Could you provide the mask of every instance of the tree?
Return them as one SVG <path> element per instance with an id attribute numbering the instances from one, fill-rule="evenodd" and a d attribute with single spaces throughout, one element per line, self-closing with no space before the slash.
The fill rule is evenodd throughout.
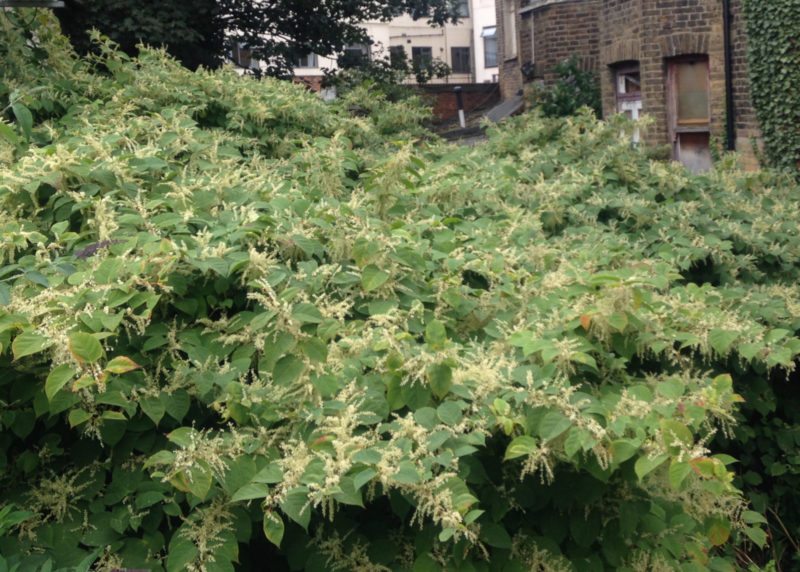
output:
<path id="1" fill-rule="evenodd" d="M 56 11 L 63 29 L 81 54 L 92 50 L 86 31 L 96 28 L 116 42 L 129 54 L 134 54 L 138 43 L 164 47 L 191 70 L 201 66 L 215 68 L 222 64 L 232 45 L 236 43 L 247 45 L 253 56 L 267 63 L 266 74 L 276 76 L 289 76 L 296 57 L 310 53 L 326 56 L 340 52 L 348 45 L 370 42 L 360 23 L 370 20 L 387 20 L 405 12 L 416 18 L 427 18 L 432 26 L 457 21 L 457 2 L 453 0 L 331 0 L 324 2 L 317 0 L 195 0 L 189 3 L 182 0 L 66 0 L 66 7 Z"/>

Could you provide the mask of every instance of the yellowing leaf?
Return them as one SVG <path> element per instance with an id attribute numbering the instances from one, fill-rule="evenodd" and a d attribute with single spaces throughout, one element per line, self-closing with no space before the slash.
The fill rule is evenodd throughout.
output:
<path id="1" fill-rule="evenodd" d="M 281 516 L 272 511 L 268 511 L 264 514 L 263 527 L 263 532 L 268 541 L 279 548 L 284 534 L 285 526 Z"/>
<path id="2" fill-rule="evenodd" d="M 100 360 L 104 353 L 102 346 L 95 336 L 91 334 L 82 332 L 76 332 L 69 335 L 69 349 L 75 359 L 80 363 L 85 363 L 92 364 Z"/>
<path id="3" fill-rule="evenodd" d="M 125 356 L 119 356 L 114 358 L 106 364 L 105 370 L 110 373 L 119 375 L 142 368 L 137 364 L 131 359 Z"/>
<path id="4" fill-rule="evenodd" d="M 49 340 L 43 336 L 32 332 L 24 332 L 13 339 L 11 347 L 15 361 L 23 357 L 37 353 L 49 347 L 53 344 L 52 340 Z"/>

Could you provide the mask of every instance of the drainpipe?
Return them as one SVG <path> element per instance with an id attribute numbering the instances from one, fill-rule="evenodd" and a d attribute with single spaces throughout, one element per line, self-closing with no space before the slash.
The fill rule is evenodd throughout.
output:
<path id="1" fill-rule="evenodd" d="M 736 149 L 735 128 L 735 112 L 733 92 L 733 70 L 731 36 L 731 11 L 730 0 L 722 0 L 723 14 L 723 31 L 724 53 L 726 104 L 726 149 L 732 151 Z"/>

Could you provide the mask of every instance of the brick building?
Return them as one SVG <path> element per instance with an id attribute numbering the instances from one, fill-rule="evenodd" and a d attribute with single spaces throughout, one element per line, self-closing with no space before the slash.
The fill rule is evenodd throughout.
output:
<path id="1" fill-rule="evenodd" d="M 745 167 L 757 167 L 755 143 L 760 140 L 760 132 L 751 99 L 746 57 L 747 41 L 740 0 L 497 0 L 497 17 L 501 91 L 504 98 L 514 96 L 527 81 L 553 82 L 556 78 L 553 69 L 556 64 L 572 56 L 577 57 L 581 67 L 596 73 L 601 85 L 604 114 L 623 113 L 635 118 L 646 115 L 653 119 L 642 139 L 649 145 L 668 145 L 674 158 L 698 172 L 711 166 L 711 146 L 734 146 Z M 730 104 L 734 111 L 729 125 L 726 110 Z"/>

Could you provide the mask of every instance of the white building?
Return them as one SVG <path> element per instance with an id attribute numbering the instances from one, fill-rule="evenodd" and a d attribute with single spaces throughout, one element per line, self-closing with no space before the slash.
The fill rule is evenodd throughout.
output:
<path id="1" fill-rule="evenodd" d="M 373 42 L 372 46 L 352 46 L 346 50 L 356 55 L 362 54 L 368 57 L 389 57 L 390 51 L 403 50 L 409 62 L 439 60 L 449 64 L 453 74 L 443 79 L 431 79 L 429 83 L 475 83 L 496 82 L 498 78 L 497 47 L 495 32 L 495 0 L 461 0 L 461 19 L 457 25 L 448 24 L 442 27 L 430 27 L 424 19 L 414 21 L 408 14 L 387 22 L 366 22 L 364 26 Z M 317 88 L 325 69 L 337 69 L 337 59 L 310 54 L 295 61 L 295 76 Z M 408 82 L 413 83 L 416 79 L 409 77 Z"/>

